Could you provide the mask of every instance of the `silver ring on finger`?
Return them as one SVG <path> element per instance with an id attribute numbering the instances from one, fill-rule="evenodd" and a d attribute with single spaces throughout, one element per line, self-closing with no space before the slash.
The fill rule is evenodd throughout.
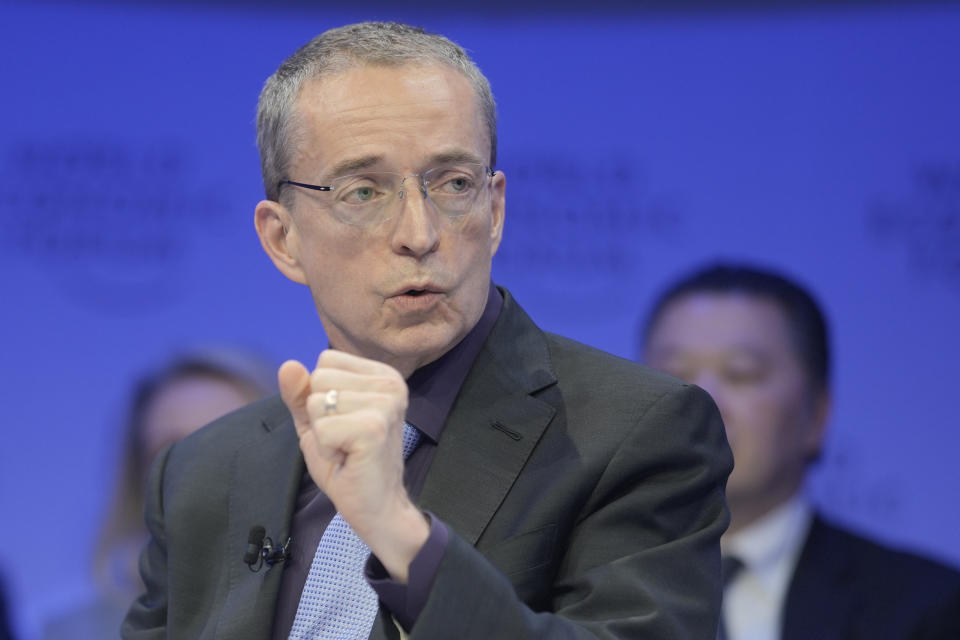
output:
<path id="1" fill-rule="evenodd" d="M 339 392 L 335 389 L 329 389 L 324 396 L 324 415 L 328 415 L 337 411 L 337 407 Z"/>

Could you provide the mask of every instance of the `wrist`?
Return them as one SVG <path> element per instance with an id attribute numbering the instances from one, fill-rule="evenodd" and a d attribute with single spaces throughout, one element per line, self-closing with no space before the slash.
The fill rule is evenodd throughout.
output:
<path id="1" fill-rule="evenodd" d="M 407 500 L 394 511 L 392 515 L 380 521 L 375 531 L 368 536 L 361 536 L 394 581 L 404 584 L 408 582 L 410 564 L 423 547 L 429 537 L 430 527 L 429 517 Z"/>

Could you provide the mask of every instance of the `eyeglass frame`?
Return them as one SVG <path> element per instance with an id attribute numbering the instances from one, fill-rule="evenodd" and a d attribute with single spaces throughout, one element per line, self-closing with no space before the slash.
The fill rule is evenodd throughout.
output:
<path id="1" fill-rule="evenodd" d="M 419 178 L 419 189 L 424 197 L 428 199 L 424 175 L 428 174 L 436 169 L 444 168 L 443 167 L 433 167 L 421 173 L 407 174 L 406 175 L 399 172 L 383 171 L 377 171 L 371 173 L 388 174 L 402 176 L 400 183 L 401 189 L 396 193 L 402 201 L 406 192 L 402 187 L 407 178 L 414 177 Z M 277 192 L 285 184 L 322 192 L 331 192 L 335 189 L 333 185 L 315 185 L 287 179 L 283 179 L 277 182 Z M 466 164 L 476 165 L 483 168 L 485 177 L 490 178 L 496 176 L 497 170 L 489 166 L 482 163 L 475 163 L 471 162 Z M 337 180 L 363 175 L 361 172 L 357 174 L 350 174 L 334 178 Z"/>

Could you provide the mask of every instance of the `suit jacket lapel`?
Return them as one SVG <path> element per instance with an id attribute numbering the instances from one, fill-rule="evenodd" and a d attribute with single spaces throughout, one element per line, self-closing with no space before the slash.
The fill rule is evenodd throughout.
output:
<path id="1" fill-rule="evenodd" d="M 471 544 L 476 543 L 512 485 L 555 412 L 552 406 L 532 396 L 534 392 L 555 383 L 545 337 L 504 290 L 504 305 L 500 315 L 461 389 L 442 434 L 419 500 L 420 507 L 433 511 Z"/>
<path id="2" fill-rule="evenodd" d="M 846 628 L 850 618 L 850 611 L 856 607 L 851 586 L 850 554 L 846 552 L 845 545 L 819 517 L 815 517 L 790 584 L 784 609 L 783 630 L 783 640 L 805 640 L 816 637 L 820 640 L 850 640 L 852 629 Z"/>
<path id="3" fill-rule="evenodd" d="M 262 432 L 239 448 L 236 453 L 232 471 L 229 513 L 229 536 L 225 561 L 229 574 L 228 589 L 218 624 L 216 637 L 233 640 L 243 638 L 262 639 L 270 636 L 283 565 L 263 566 L 256 574 L 242 561 L 251 527 L 261 525 L 276 545 L 286 541 L 304 465 L 292 421 L 281 403 L 273 415 L 264 420 Z"/>
<path id="4" fill-rule="evenodd" d="M 446 423 L 418 501 L 420 507 L 433 512 L 470 543 L 475 544 L 506 495 L 555 412 L 552 406 L 530 395 L 555 383 L 544 336 L 506 291 L 501 289 L 504 299 L 503 309 L 484 346 L 470 370 Z M 370 635 L 370 640 L 400 640 L 401 636 L 389 612 L 381 607 Z"/>

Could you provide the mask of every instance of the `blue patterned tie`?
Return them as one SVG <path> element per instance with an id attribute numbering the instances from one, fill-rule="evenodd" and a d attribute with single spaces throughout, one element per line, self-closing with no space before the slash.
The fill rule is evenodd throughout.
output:
<path id="1" fill-rule="evenodd" d="M 368 637 L 378 610 L 378 597 L 364 577 L 364 566 L 370 551 L 366 545 L 353 531 L 338 512 L 325 530 L 318 544 L 301 597 L 288 640 L 362 640 Z M 405 421 L 403 435 L 403 458 L 407 458 L 419 441 L 420 431 Z"/>

